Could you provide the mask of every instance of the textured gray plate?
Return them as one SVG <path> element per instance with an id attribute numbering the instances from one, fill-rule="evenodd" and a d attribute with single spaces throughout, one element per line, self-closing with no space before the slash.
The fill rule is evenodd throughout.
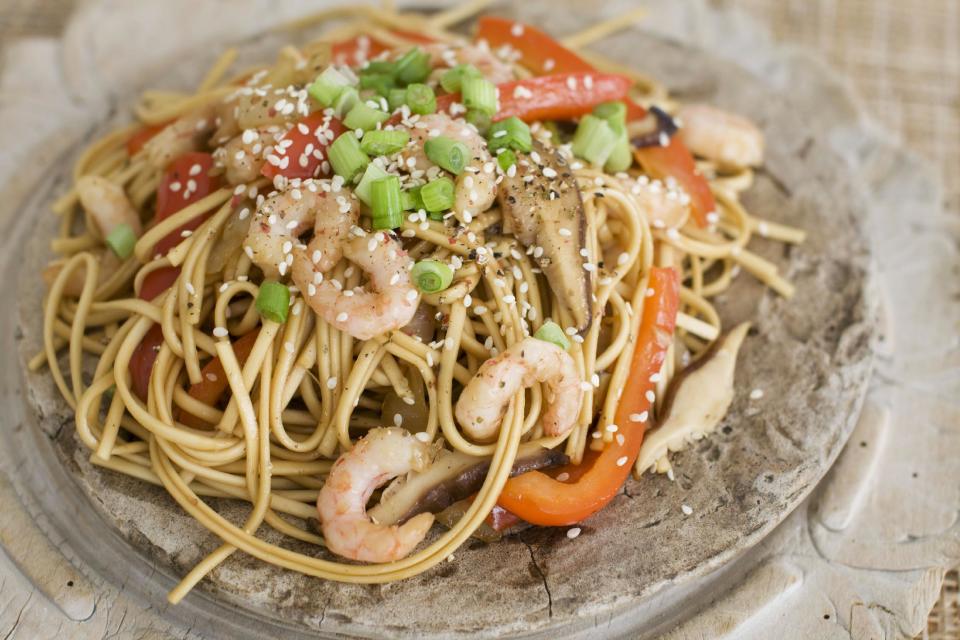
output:
<path id="1" fill-rule="evenodd" d="M 746 198 L 747 207 L 759 215 L 808 229 L 809 241 L 797 249 L 757 240 L 753 245 L 761 254 L 776 261 L 797 286 L 797 297 L 785 302 L 744 275 L 719 303 L 727 325 L 749 318 L 755 326 L 741 353 L 735 402 L 718 433 L 675 457 L 676 482 L 650 475 L 634 483 L 603 512 L 583 523 L 583 534 L 571 542 L 561 530 L 533 530 L 494 546 L 468 543 L 455 558 L 416 578 L 391 585 L 360 586 L 331 583 L 276 569 L 237 553 L 180 609 L 216 618 L 231 637 L 262 635 L 275 623 L 292 635 L 313 630 L 377 636 L 549 634 L 559 628 L 584 630 L 615 620 L 640 627 L 652 595 L 663 599 L 753 546 L 798 504 L 828 469 L 852 428 L 870 371 L 873 305 L 866 293 L 868 254 L 856 220 L 864 213 L 841 163 L 790 104 L 738 69 L 672 43 L 631 31 L 603 44 L 604 52 L 662 78 L 682 98 L 707 100 L 748 115 L 762 126 L 768 139 L 768 166 Z M 184 515 L 162 491 L 90 466 L 72 430 L 72 419 L 46 375 L 24 375 L 29 431 L 1 434 L 8 446 L 19 446 L 42 431 L 54 442 L 52 450 L 40 439 L 24 451 L 35 477 L 50 479 L 33 487 L 55 530 L 67 538 L 88 565 L 113 576 L 136 574 L 126 563 L 142 563 L 131 546 L 161 575 L 181 575 L 219 542 Z M 46 208 L 64 186 L 77 146 L 50 160 L 51 171 L 43 184 L 24 195 L 16 236 L 25 233 L 23 219 L 33 220 L 20 277 L 21 360 L 40 344 L 37 268 L 45 261 L 54 223 Z M 156 78 L 151 86 L 184 86 L 202 73 L 203 63 Z M 533 22 L 563 31 L 563 18 L 535 15 Z M 276 43 L 262 40 L 245 45 L 245 53 L 273 49 Z M 243 508 L 224 504 L 225 514 L 242 521 Z M 765 390 L 761 401 L 747 400 L 752 388 Z M 125 111 L 129 96 L 120 96 L 117 105 Z M 693 508 L 691 516 L 681 514 L 681 503 Z"/>

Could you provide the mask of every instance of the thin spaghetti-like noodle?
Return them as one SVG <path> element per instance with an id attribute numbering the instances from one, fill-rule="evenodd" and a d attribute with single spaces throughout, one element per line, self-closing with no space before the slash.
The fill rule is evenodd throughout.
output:
<path id="1" fill-rule="evenodd" d="M 261 175 L 241 185 L 210 189 L 146 229 L 121 265 L 110 268 L 96 224 L 81 230 L 79 194 L 73 187 L 53 204 L 61 229 L 50 247 L 64 258 L 53 265 L 43 312 L 43 351 L 28 362 L 31 372 L 48 365 L 59 392 L 76 413 L 76 432 L 96 465 L 158 485 L 223 544 L 197 564 L 168 596 L 175 603 L 237 549 L 278 566 L 333 580 L 374 584 L 417 575 L 447 558 L 477 529 L 494 505 L 508 477 L 521 441 L 563 448 L 574 463 L 613 440 L 615 432 L 596 427 L 613 423 L 621 390 L 629 376 L 652 265 L 675 266 L 683 274 L 677 335 L 657 384 L 660 397 L 683 355 L 698 355 L 721 334 L 722 324 L 710 300 L 726 290 L 740 267 L 785 297 L 794 289 L 773 264 L 746 248 L 753 234 L 789 243 L 803 242 L 804 232 L 751 216 L 737 197 L 754 179 L 750 169 L 724 174 L 708 162 L 700 163 L 717 199 L 717 218 L 709 228 L 699 228 L 688 212 L 676 227 L 666 228 L 641 197 L 648 179 L 635 169 L 614 175 L 574 164 L 586 221 L 585 251 L 597 276 L 591 292 L 597 315 L 592 325 L 581 333 L 529 249 L 504 230 L 506 214 L 495 204 L 459 221 L 410 215 L 396 231 L 410 257 L 450 264 L 454 276 L 448 288 L 420 296 L 427 333 L 395 329 L 361 341 L 310 309 L 306 293 L 294 287 L 286 322 L 261 318 L 256 302 L 266 281 L 234 238 L 274 185 Z M 463 517 L 446 532 L 406 558 L 366 565 L 340 563 L 297 553 L 258 538 L 257 530 L 267 526 L 288 537 L 320 545 L 325 541 L 306 526 L 335 459 L 374 426 L 403 423 L 403 410 L 387 416 L 385 407 L 395 400 L 418 412 L 417 436 L 440 447 L 489 461 L 489 472 Z M 530 336 L 549 318 L 571 329 L 570 355 L 581 381 L 582 404 L 570 433 L 546 438 L 541 419 L 552 399 L 545 385 L 536 384 L 509 397 L 496 441 L 475 442 L 454 417 L 456 399 L 484 362 Z M 337 39 L 366 34 L 386 46 L 407 46 L 417 33 L 442 42 L 467 42 L 449 29 L 483 9 L 489 0 L 474 0 L 432 16 L 396 13 L 392 0 L 381 11 L 365 7 L 336 8 L 284 27 L 300 29 L 340 21 L 339 25 L 302 50 L 284 48 L 277 66 L 288 70 Z M 194 94 L 147 91 L 134 109 L 141 124 L 186 128 L 191 136 L 239 115 L 220 106 L 233 105 L 240 89 L 261 90 L 256 82 L 276 69 L 263 67 L 228 76 L 238 52 L 229 49 L 214 64 Z M 146 222 L 163 174 L 146 149 L 128 156 L 127 143 L 142 125 L 130 125 L 95 141 L 76 161 L 73 178 L 98 175 L 120 186 Z M 630 76 L 641 101 L 673 106 L 660 83 L 582 50 L 585 60 Z M 642 10 L 567 37 L 567 44 L 577 49 L 634 23 Z M 251 510 L 241 527 L 231 523 L 201 498 L 227 497 L 248 502 Z M 343 258 L 325 276 L 347 292 L 361 286 L 361 273 Z M 183 238 L 164 255 L 156 255 L 158 242 L 175 233 Z M 97 358 L 91 384 L 84 385 L 83 356 Z M 219 386 L 225 393 L 222 402 L 202 390 Z M 153 291 L 160 277 L 171 278 L 167 291 Z M 151 348 L 146 382 L 137 375 Z M 219 149 L 214 156 L 222 172 L 226 153 Z M 202 219 L 191 234 L 177 230 Z M 66 377 L 59 354 L 66 349 Z"/>

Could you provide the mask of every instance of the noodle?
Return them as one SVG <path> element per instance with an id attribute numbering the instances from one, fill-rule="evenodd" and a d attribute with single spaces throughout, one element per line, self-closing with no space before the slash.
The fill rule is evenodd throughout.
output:
<path id="1" fill-rule="evenodd" d="M 132 246 L 132 256 L 114 266 L 97 223 L 82 209 L 76 186 L 52 205 L 61 218 L 59 235 L 50 245 L 63 259 L 51 264 L 43 315 L 43 352 L 29 361 L 31 372 L 47 365 L 64 400 L 76 411 L 76 432 L 97 465 L 159 486 L 223 544 L 192 568 L 168 597 L 174 604 L 237 550 L 276 565 L 326 579 L 376 584 L 416 575 L 448 558 L 480 526 L 502 492 L 521 442 L 562 448 L 574 463 L 613 440 L 619 393 L 629 376 L 652 266 L 675 266 L 683 276 L 676 336 L 657 384 L 659 398 L 684 356 L 701 354 L 723 331 L 711 299 L 727 290 L 740 267 L 787 298 L 794 290 L 773 264 L 746 248 L 753 235 L 790 243 L 803 242 L 804 232 L 751 216 L 737 198 L 752 183 L 752 170 L 723 173 L 709 162 L 700 163 L 718 202 L 715 224 L 701 229 L 688 214 L 668 229 L 644 204 L 639 191 L 649 180 L 635 169 L 613 175 L 577 163 L 573 167 L 585 214 L 584 268 L 596 272 L 593 324 L 579 333 L 572 313 L 542 273 L 536 247 L 525 247 L 506 231 L 507 215 L 496 204 L 460 219 L 409 214 L 396 229 L 410 257 L 449 265 L 454 276 L 444 289 L 420 295 L 426 334 L 394 329 L 360 341 L 307 306 L 306 293 L 294 288 L 285 322 L 264 318 L 257 302 L 268 284 L 259 275 L 251 247 L 240 248 L 251 210 L 259 207 L 274 184 L 259 175 L 236 187 L 213 188 L 187 201 L 193 179 L 183 179 L 185 206 L 148 227 Z M 489 460 L 489 472 L 460 521 L 407 558 L 361 566 L 307 556 L 264 541 L 256 532 L 266 526 L 290 538 L 325 546 L 305 522 L 317 517 L 314 504 L 335 459 L 374 426 L 403 422 L 403 412 L 384 416 L 389 399 L 419 412 L 418 438 L 461 454 Z M 331 41 L 364 34 L 390 46 L 408 46 L 419 33 L 443 42 L 466 42 L 448 29 L 489 5 L 488 0 L 474 0 L 429 17 L 397 13 L 391 0 L 380 11 L 365 7 L 336 8 L 286 26 L 298 29 L 341 20 L 340 25 L 303 50 L 285 47 L 276 66 L 253 69 L 229 78 L 238 51 L 228 49 L 213 65 L 194 94 L 146 91 L 134 109 L 141 124 L 154 125 L 206 113 L 189 135 L 212 134 L 213 111 L 271 74 L 299 73 L 313 51 L 329 51 Z M 546 385 L 537 383 L 510 396 L 496 440 L 474 441 L 454 417 L 457 397 L 487 360 L 526 339 L 551 317 L 571 338 L 570 355 L 581 381 L 581 408 L 568 434 L 546 437 L 542 418 L 553 399 Z M 140 127 L 132 124 L 93 143 L 74 164 L 74 179 L 97 175 L 121 187 L 143 221 L 148 219 L 164 174 L 147 150 L 128 153 L 127 144 Z M 566 38 L 566 44 L 577 49 L 632 24 L 644 14 L 640 9 Z M 201 498 L 232 498 L 250 503 L 243 525 L 232 524 Z M 362 285 L 361 273 L 345 258 L 323 275 L 347 293 Z M 661 84 L 626 69 L 644 100 L 672 106 Z M 88 387 L 82 373 L 85 355 L 97 361 Z M 623 70 L 591 53 L 581 52 L 601 69 Z M 157 245 L 172 236 L 178 241 L 164 254 Z M 217 127 L 240 111 L 216 115 Z M 551 133 L 536 123 L 532 129 L 538 138 Z M 214 153 L 222 173 L 226 152 Z M 67 378 L 58 354 L 66 349 Z M 224 403 L 206 389 L 224 390 Z M 147 380 L 135 372 L 147 361 Z"/>

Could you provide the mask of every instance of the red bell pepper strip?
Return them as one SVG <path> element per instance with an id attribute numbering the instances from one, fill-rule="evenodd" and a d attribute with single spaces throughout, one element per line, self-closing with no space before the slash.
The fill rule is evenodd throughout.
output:
<path id="1" fill-rule="evenodd" d="M 493 49 L 508 45 L 520 54 L 520 63 L 536 75 L 581 72 L 594 72 L 595 68 L 575 53 L 555 40 L 543 31 L 529 25 L 498 17 L 484 16 L 478 20 L 477 40 L 485 40 Z"/>
<path id="2" fill-rule="evenodd" d="M 128 368 L 130 372 L 133 392 L 146 403 L 151 372 L 160 347 L 165 342 L 160 324 L 154 324 L 137 346 L 132 353 Z"/>
<path id="3" fill-rule="evenodd" d="M 158 186 L 154 224 L 170 216 L 207 195 L 219 187 L 220 177 L 209 175 L 214 161 L 209 153 L 191 152 L 177 158 L 171 165 Z M 150 374 L 163 338 L 162 331 L 159 325 L 154 325 L 133 352 L 129 365 L 134 391 L 142 400 L 146 400 Z M 180 268 L 163 267 L 152 272 L 145 277 L 138 295 L 142 299 L 151 300 L 170 287 L 180 273 Z M 183 240 L 182 231 L 195 230 L 210 214 L 203 214 L 186 223 L 163 238 L 156 245 L 155 252 L 163 255 Z"/>
<path id="4" fill-rule="evenodd" d="M 346 129 L 337 118 L 329 118 L 321 112 L 315 112 L 301 120 L 283 136 L 281 143 L 292 141 L 281 154 L 275 151 L 281 159 L 281 165 L 277 166 L 268 162 L 264 164 L 260 173 L 271 180 L 278 174 L 290 179 L 305 179 L 318 177 L 323 162 L 326 158 L 325 148 Z M 323 133 L 316 135 L 321 126 L 333 133 L 333 138 L 328 139 Z"/>
<path id="5" fill-rule="evenodd" d="M 515 116 L 527 122 L 539 120 L 566 120 L 590 113 L 594 107 L 604 102 L 626 99 L 632 82 L 626 76 L 593 72 L 576 72 L 537 77 L 498 84 L 500 108 L 493 119 L 500 120 Z"/>
<path id="6" fill-rule="evenodd" d="M 215 163 L 211 154 L 199 152 L 189 152 L 174 160 L 158 186 L 154 224 L 159 222 L 215 191 L 220 185 L 220 178 L 209 174 Z M 199 215 L 173 231 L 159 241 L 155 248 L 155 252 L 164 255 L 183 240 L 182 232 L 195 230 L 211 213 Z"/>
<path id="7" fill-rule="evenodd" d="M 531 26 L 496 17 L 483 17 L 478 22 L 477 38 L 486 40 L 493 48 L 508 45 L 521 54 L 521 64 L 535 73 L 552 73 L 589 72 L 594 70 L 592 65 L 545 33 Z M 673 177 L 691 198 L 691 208 L 694 219 L 701 228 L 707 225 L 707 215 L 715 210 L 715 200 L 707 182 L 696 170 L 692 155 L 678 137 L 674 136 L 667 148 L 646 147 L 638 150 L 636 157 L 645 170 L 657 177 Z M 644 118 L 647 113 L 643 107 L 625 97 L 628 122 Z M 505 93 L 501 88 L 501 103 Z"/>
<path id="8" fill-rule="evenodd" d="M 678 135 L 674 135 L 667 146 L 651 146 L 636 148 L 633 155 L 646 172 L 658 178 L 672 177 L 677 183 L 690 197 L 691 212 L 697 225 L 702 228 L 708 225 L 708 215 L 715 211 L 716 206 L 713 194 L 707 181 L 697 169 L 692 155 Z"/>
<path id="9" fill-rule="evenodd" d="M 170 123 L 166 122 L 161 124 L 155 125 L 145 126 L 137 131 L 127 140 L 126 145 L 127 154 L 131 157 L 141 150 L 147 141 L 148 141 L 160 132 Z"/>
<path id="10" fill-rule="evenodd" d="M 536 525 L 557 526 L 574 524 L 597 512 L 613 499 L 625 481 L 639 453 L 645 430 L 644 423 L 630 419 L 651 411 L 651 403 L 645 394 L 653 388 L 650 376 L 660 371 L 673 336 L 679 301 L 679 278 L 672 268 L 652 268 L 648 284 L 654 295 L 645 298 L 637 340 L 631 363 L 630 374 L 622 390 L 622 395 L 613 420 L 618 426 L 617 437 L 600 452 L 589 451 L 580 465 L 585 471 L 573 465 L 557 469 L 557 473 L 580 474 L 576 479 L 561 482 L 539 471 L 532 471 L 508 480 L 498 500 L 498 504 L 518 517 Z"/>
<path id="11" fill-rule="evenodd" d="M 202 368 L 202 378 L 200 382 L 194 384 L 189 388 L 188 393 L 191 397 L 211 407 L 217 405 L 228 386 L 226 374 L 219 357 L 215 357 Z M 235 341 L 233 347 L 238 363 L 243 366 L 255 343 L 259 333 L 259 328 L 246 334 Z M 200 428 L 209 427 L 208 423 L 184 410 L 180 410 L 178 420 L 189 427 Z"/>

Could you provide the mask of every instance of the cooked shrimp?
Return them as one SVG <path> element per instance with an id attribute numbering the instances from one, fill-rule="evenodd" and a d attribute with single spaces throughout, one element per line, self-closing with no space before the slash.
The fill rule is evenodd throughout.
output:
<path id="1" fill-rule="evenodd" d="M 690 200 L 689 195 L 671 184 L 667 184 L 657 179 L 652 180 L 645 176 L 640 176 L 630 190 L 632 196 L 646 216 L 650 224 L 656 228 L 678 228 L 682 226 L 690 214 Z"/>
<path id="2" fill-rule="evenodd" d="M 503 353 L 484 362 L 460 394 L 455 410 L 457 420 L 469 436 L 479 441 L 492 439 L 496 435 L 508 402 L 516 392 L 537 382 L 546 384 L 549 395 L 540 418 L 544 433 L 551 436 L 563 435 L 573 427 L 579 414 L 582 396 L 579 377 L 573 358 L 556 344 L 529 337 L 506 349 Z"/>
<path id="3" fill-rule="evenodd" d="M 217 154 L 222 154 L 221 160 L 224 166 L 226 179 L 231 185 L 246 184 L 258 178 L 265 161 L 265 155 L 275 142 L 283 131 L 280 127 L 273 126 L 245 130 L 228 141 Z"/>
<path id="4" fill-rule="evenodd" d="M 293 280 L 315 312 L 333 326 L 360 340 L 365 340 L 404 326 L 413 318 L 419 303 L 419 292 L 412 284 L 410 276 L 413 261 L 394 237 L 383 231 L 361 237 L 353 236 L 341 245 L 345 256 L 368 274 L 370 291 L 359 288 L 346 291 L 338 280 L 325 278 L 319 264 L 324 257 L 313 255 L 306 249 L 296 249 L 292 269 Z"/>
<path id="5" fill-rule="evenodd" d="M 763 159 L 764 147 L 763 135 L 753 123 L 743 117 L 704 104 L 690 104 L 682 107 L 677 115 L 682 125 L 679 133 L 683 141 L 694 154 L 715 162 L 722 167 L 741 168 L 760 165 Z"/>
<path id="6" fill-rule="evenodd" d="M 461 142 L 466 145 L 471 155 L 470 161 L 465 170 L 456 179 L 454 212 L 462 219 L 468 221 L 472 216 L 487 210 L 494 202 L 496 195 L 496 176 L 494 172 L 492 158 L 487 149 L 485 140 L 475 129 L 462 120 L 455 120 L 445 114 L 439 113 L 421 117 L 410 131 L 415 169 L 425 170 L 432 166 L 424 151 L 424 145 L 429 138 L 444 136 Z M 463 215 L 467 211 L 471 215 Z"/>
<path id="7" fill-rule="evenodd" d="M 214 104 L 209 104 L 193 112 L 186 114 L 166 127 L 144 144 L 143 150 L 151 165 L 158 170 L 163 170 L 176 158 L 186 153 L 201 149 L 206 139 L 216 127 L 217 112 L 218 106 Z"/>
<path id="8" fill-rule="evenodd" d="M 487 79 L 496 84 L 512 81 L 515 77 L 511 65 L 496 56 L 485 43 L 481 44 L 453 45 L 446 42 L 422 46 L 422 49 L 431 56 L 431 62 L 434 67 L 441 67 L 433 73 L 438 75 L 459 64 L 470 64 L 477 68 Z"/>
<path id="9" fill-rule="evenodd" d="M 88 175 L 80 178 L 76 184 L 77 195 L 86 214 L 88 227 L 96 232 L 102 238 L 106 238 L 114 228 L 122 224 L 128 224 L 139 238 L 142 231 L 142 225 L 137 210 L 132 204 L 121 186 L 101 176 Z"/>
<path id="10" fill-rule="evenodd" d="M 112 250 L 106 248 L 93 252 L 98 258 L 99 268 L 97 282 L 97 288 L 108 280 L 119 268 L 122 262 Z M 66 281 L 63 290 L 63 296 L 78 298 L 82 295 L 85 280 L 85 268 L 73 269 Z M 41 276 L 49 290 L 67 260 L 68 259 L 64 258 L 49 263 L 43 270 Z"/>
<path id="11" fill-rule="evenodd" d="M 339 457 L 319 493 L 317 505 L 325 542 L 329 550 L 348 559 L 369 562 L 388 562 L 404 558 L 422 541 L 432 524 L 435 517 L 430 513 L 421 513 L 401 525 L 382 525 L 372 522 L 366 511 L 366 505 L 374 490 L 393 478 L 425 467 L 428 462 L 428 448 L 406 430 L 398 428 L 377 428 L 368 432 L 353 448 Z"/>
<path id="12" fill-rule="evenodd" d="M 245 250 L 253 262 L 269 277 L 283 276 L 294 261 L 293 249 L 298 237 L 314 225 L 315 236 L 310 245 L 309 255 L 318 256 L 321 273 L 336 264 L 342 255 L 342 241 L 359 218 L 359 205 L 349 188 L 342 188 L 337 192 L 328 192 L 318 189 L 314 181 L 307 181 L 298 188 L 293 188 L 264 200 L 259 207 L 249 227 L 244 244 Z"/>

